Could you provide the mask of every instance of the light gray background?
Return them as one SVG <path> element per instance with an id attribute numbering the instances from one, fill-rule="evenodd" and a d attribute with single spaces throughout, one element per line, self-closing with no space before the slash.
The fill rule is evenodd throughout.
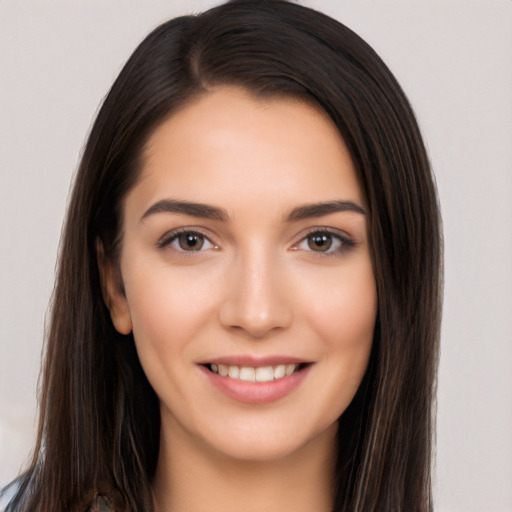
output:
<path id="1" fill-rule="evenodd" d="M 436 511 L 485 512 L 512 511 L 512 47 L 512 2 L 508 0 L 303 0 L 304 4 L 323 11 L 343 21 L 371 43 L 398 77 L 414 107 L 427 142 L 437 178 L 445 226 L 446 264 L 445 300 L 439 392 L 436 497 Z M 126 58 L 149 30 L 169 17 L 210 7 L 215 1 L 129 0 L 0 0 L 0 333 L 0 486 L 13 478 L 30 451 L 33 439 L 35 394 L 47 301 L 52 290 L 55 259 L 69 185 L 83 142 L 98 105 Z"/>

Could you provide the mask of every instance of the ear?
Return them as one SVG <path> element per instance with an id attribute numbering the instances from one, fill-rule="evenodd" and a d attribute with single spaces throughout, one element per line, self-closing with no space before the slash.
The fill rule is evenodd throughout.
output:
<path id="1" fill-rule="evenodd" d="M 96 254 L 100 277 L 103 299 L 109 311 L 113 325 L 118 332 L 125 335 L 130 334 L 132 330 L 132 325 L 131 316 L 126 297 L 123 290 L 121 276 L 118 266 L 105 255 L 103 244 L 101 240 L 97 237 L 96 242 Z"/>

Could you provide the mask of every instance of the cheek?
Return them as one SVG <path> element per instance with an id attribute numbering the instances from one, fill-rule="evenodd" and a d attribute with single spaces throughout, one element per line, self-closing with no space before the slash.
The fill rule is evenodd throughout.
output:
<path id="1" fill-rule="evenodd" d="M 366 371 L 371 352 L 377 309 L 377 296 L 372 272 L 364 272 L 358 276 L 353 274 L 353 280 L 348 278 L 343 281 L 337 281 L 337 286 L 330 286 L 328 296 L 313 309 L 310 317 L 318 338 L 323 342 L 324 365 L 321 385 L 325 391 L 318 400 L 318 407 L 325 412 L 326 423 L 336 421 L 345 411 L 353 399 Z"/>
<path id="2" fill-rule="evenodd" d="M 320 281 L 323 286 L 308 287 L 314 291 L 314 297 L 310 304 L 310 321 L 319 335 L 332 349 L 347 350 L 366 350 L 371 343 L 377 312 L 377 298 L 375 282 L 370 261 L 365 260 L 356 265 L 340 270 L 339 274 Z"/>
<path id="3" fill-rule="evenodd" d="M 367 367 L 371 350 L 377 310 L 377 296 L 371 263 L 367 261 L 360 265 L 351 266 L 349 271 L 342 270 L 330 280 L 323 280 L 324 287 L 317 287 L 314 299 L 310 305 L 308 317 L 309 327 L 314 330 L 316 337 L 321 345 L 321 352 L 325 365 L 321 385 L 326 392 L 319 407 L 323 408 L 333 421 L 341 415 L 352 400 L 361 382 Z"/>
<path id="4" fill-rule="evenodd" d="M 215 313 L 215 291 L 218 287 L 214 273 L 203 273 L 199 277 L 193 269 L 182 269 L 178 272 L 174 271 L 167 265 L 159 265 L 154 263 L 150 265 L 135 265 L 126 272 L 125 286 L 127 299 L 132 320 L 134 336 L 141 360 L 149 356 L 162 357 L 166 355 L 180 357 L 186 349 L 189 341 L 203 329 Z"/>

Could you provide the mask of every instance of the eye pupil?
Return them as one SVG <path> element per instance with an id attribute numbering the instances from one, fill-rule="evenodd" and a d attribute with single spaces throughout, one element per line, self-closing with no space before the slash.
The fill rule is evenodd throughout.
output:
<path id="1" fill-rule="evenodd" d="M 204 238 L 201 234 L 187 233 L 183 233 L 179 235 L 179 245 L 182 250 L 189 251 L 197 251 L 201 249 L 204 243 Z"/>
<path id="2" fill-rule="evenodd" d="M 327 251 L 331 247 L 332 243 L 332 236 L 324 233 L 325 234 L 317 234 L 311 235 L 308 239 L 308 245 L 311 250 L 318 252 Z"/>

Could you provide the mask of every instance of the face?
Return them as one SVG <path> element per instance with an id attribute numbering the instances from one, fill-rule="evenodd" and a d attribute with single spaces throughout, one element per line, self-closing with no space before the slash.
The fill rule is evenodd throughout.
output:
<path id="1" fill-rule="evenodd" d="M 368 363 L 377 308 L 375 283 L 369 252 L 364 201 L 349 154 L 334 125 L 324 113 L 309 105 L 294 99 L 258 99 L 238 88 L 221 87 L 209 92 L 165 121 L 152 135 L 145 150 L 141 178 L 125 198 L 120 270 L 125 293 L 119 291 L 116 280 L 107 275 L 107 299 L 115 327 L 122 333 L 133 332 L 141 364 L 160 401 L 163 434 L 191 439 L 214 452 L 245 460 L 267 460 L 288 455 L 325 435 L 332 439 L 337 420 L 355 395 Z"/>

